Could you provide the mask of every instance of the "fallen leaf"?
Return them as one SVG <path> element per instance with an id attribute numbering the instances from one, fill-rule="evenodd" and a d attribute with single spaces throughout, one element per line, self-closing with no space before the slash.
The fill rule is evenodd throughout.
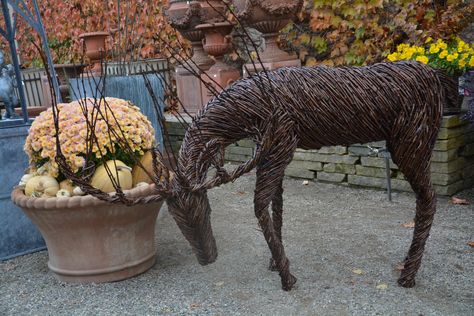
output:
<path id="1" fill-rule="evenodd" d="M 395 270 L 400 271 L 404 270 L 404 262 L 400 262 L 402 263 L 398 263 L 395 267 Z"/>
<path id="2" fill-rule="evenodd" d="M 365 272 L 363 270 L 359 269 L 356 269 L 352 270 L 353 273 L 359 275 L 361 275 Z"/>
<path id="3" fill-rule="evenodd" d="M 468 205 L 471 203 L 468 200 L 455 197 L 452 197 L 451 202 L 455 205 Z"/>
<path id="4" fill-rule="evenodd" d="M 388 285 L 383 283 L 378 285 L 377 284 L 376 288 L 382 290 L 386 290 L 388 287 Z"/>
<path id="5" fill-rule="evenodd" d="M 308 185 L 309 183 L 309 181 L 307 180 L 305 180 L 301 183 L 304 185 Z"/>
<path id="6" fill-rule="evenodd" d="M 234 194 L 242 196 L 246 194 L 244 191 L 238 191 L 234 193 Z"/>
<path id="7" fill-rule="evenodd" d="M 474 241 L 471 241 L 466 244 L 470 246 L 470 247 L 474 247 Z"/>
<path id="8" fill-rule="evenodd" d="M 415 223 L 413 219 L 412 221 L 407 222 L 401 225 L 404 227 L 407 228 L 413 228 L 415 227 Z"/>
<path id="9" fill-rule="evenodd" d="M 216 281 L 215 286 L 220 287 L 224 285 L 224 282 L 222 281 L 218 282 L 217 283 Z"/>
<path id="10" fill-rule="evenodd" d="M 191 309 L 197 308 L 201 307 L 201 304 L 197 303 L 191 303 L 190 306 Z"/>

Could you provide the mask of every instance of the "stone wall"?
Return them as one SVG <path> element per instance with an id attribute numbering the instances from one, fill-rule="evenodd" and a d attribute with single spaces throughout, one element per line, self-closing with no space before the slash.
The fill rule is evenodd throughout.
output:
<path id="1" fill-rule="evenodd" d="M 386 176 L 385 161 L 382 154 L 373 154 L 366 145 L 355 144 L 347 147 L 341 146 L 324 147 L 318 150 L 297 150 L 292 161 L 286 170 L 286 175 L 290 177 L 364 187 L 381 188 L 386 188 Z M 432 160 L 432 180 L 438 195 L 452 195 L 466 188 L 474 186 L 474 124 L 469 125 L 461 120 L 458 115 L 444 116 Z M 249 140 L 242 140 L 227 148 L 225 157 L 227 161 L 237 163 L 243 162 L 251 158 L 255 145 Z M 184 128 L 172 117 L 167 117 L 167 126 L 173 145 L 173 150 L 178 151 L 185 132 Z M 392 189 L 402 191 L 411 191 L 410 186 L 396 165 L 390 160 L 390 170 Z M 367 144 L 374 148 L 381 148 L 385 146 L 385 141 Z"/>

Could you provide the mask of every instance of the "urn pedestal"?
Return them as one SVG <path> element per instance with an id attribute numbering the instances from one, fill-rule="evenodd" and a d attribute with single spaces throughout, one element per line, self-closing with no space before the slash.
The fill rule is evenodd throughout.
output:
<path id="1" fill-rule="evenodd" d="M 206 84 L 204 95 L 206 103 L 214 97 L 215 93 L 218 93 L 240 78 L 240 71 L 236 68 L 226 64 L 223 60 L 224 55 L 229 52 L 232 46 L 230 34 L 234 26 L 229 22 L 219 22 L 217 23 L 210 23 L 198 25 L 195 29 L 202 30 L 205 36 L 203 43 L 204 51 L 211 55 L 215 58 L 215 64 L 211 66 L 209 70 L 204 73 L 201 77 Z"/>
<path id="2" fill-rule="evenodd" d="M 204 35 L 202 31 L 196 30 L 196 26 L 200 24 L 221 21 L 227 7 L 221 1 L 215 0 L 201 0 L 197 1 L 177 0 L 171 0 L 169 6 L 166 10 L 166 14 L 172 26 L 181 33 L 183 37 L 190 41 L 192 46 L 193 56 L 185 66 L 178 66 L 176 69 L 176 74 L 177 94 L 187 111 L 193 114 L 200 110 L 206 104 L 208 99 L 208 92 L 205 86 L 199 78 L 206 71 L 215 63 L 204 50 L 202 42 Z"/>

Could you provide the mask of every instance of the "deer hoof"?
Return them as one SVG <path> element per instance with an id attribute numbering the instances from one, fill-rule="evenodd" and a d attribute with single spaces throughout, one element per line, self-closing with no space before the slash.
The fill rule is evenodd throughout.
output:
<path id="1" fill-rule="evenodd" d="M 297 282 L 297 278 L 290 274 L 288 279 L 286 280 L 282 279 L 282 289 L 285 291 L 290 291 L 293 287 L 296 282 Z"/>

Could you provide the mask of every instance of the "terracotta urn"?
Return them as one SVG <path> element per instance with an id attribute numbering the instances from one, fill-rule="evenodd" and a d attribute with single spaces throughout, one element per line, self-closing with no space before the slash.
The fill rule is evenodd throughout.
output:
<path id="1" fill-rule="evenodd" d="M 233 67 L 224 63 L 223 58 L 225 54 L 229 52 L 232 47 L 232 41 L 230 34 L 234 26 L 231 22 L 219 22 L 217 23 L 207 23 L 196 26 L 196 29 L 200 30 L 204 33 L 205 37 L 203 40 L 204 51 L 213 56 L 216 62 L 206 73 L 205 75 L 202 75 L 202 79 L 213 86 L 217 91 L 221 91 L 221 90 L 240 78 L 240 71 Z M 207 101 L 215 95 L 209 92 L 207 95 Z"/>
<path id="2" fill-rule="evenodd" d="M 208 93 L 200 79 L 195 77 L 196 71 L 199 75 L 210 69 L 214 62 L 203 49 L 202 41 L 204 38 L 204 33 L 195 27 L 200 24 L 221 21 L 226 10 L 226 6 L 219 0 L 196 0 L 192 1 L 184 0 L 171 0 L 169 5 L 165 12 L 168 19 L 173 27 L 182 34 L 182 36 L 191 42 L 193 53 L 191 60 L 184 66 L 180 66 L 176 67 L 176 80 L 178 97 L 186 108 L 187 112 L 194 113 L 201 109 L 206 102 Z"/>
<path id="3" fill-rule="evenodd" d="M 301 10 L 304 0 L 233 0 L 233 4 L 236 10 L 236 14 L 239 20 L 245 25 L 252 27 L 263 33 L 265 40 L 266 47 L 264 51 L 260 53 L 260 57 L 266 69 L 274 69 L 287 66 L 300 66 L 301 64 L 296 55 L 287 53 L 281 50 L 278 46 L 277 40 L 279 31 L 285 27 L 295 16 Z"/>
<path id="4" fill-rule="evenodd" d="M 48 267 L 59 280 L 67 282 L 108 282 L 121 280 L 140 274 L 153 266 L 156 256 L 155 233 L 155 224 L 162 202 L 129 206 L 121 204 L 111 204 L 100 200 L 90 195 L 83 196 L 40 198 L 26 197 L 22 189 L 18 188 L 13 191 L 11 196 L 14 204 L 22 208 L 24 212 L 39 229 L 46 243 L 49 257 Z M 125 191 L 126 195 L 134 198 L 153 194 L 154 185 L 148 185 Z"/>
<path id="5" fill-rule="evenodd" d="M 91 63 L 91 67 L 90 72 L 94 75 L 102 75 L 102 70 L 101 61 L 106 55 L 106 47 L 105 42 L 106 38 L 110 35 L 108 32 L 93 32 L 89 33 L 84 33 L 78 36 L 82 39 L 85 46 L 86 56 L 90 59 Z"/>
<path id="6" fill-rule="evenodd" d="M 68 103 L 72 101 L 70 96 L 69 89 L 69 78 L 76 78 L 80 76 L 84 69 L 86 65 L 82 64 L 55 64 L 54 67 L 59 83 L 59 87 L 63 103 L 64 102 L 68 102 Z"/>
<path id="7" fill-rule="evenodd" d="M 166 14 L 172 26 L 181 33 L 184 37 L 190 41 L 193 49 L 193 61 L 200 68 L 205 70 L 209 69 L 213 62 L 203 51 L 201 42 L 205 35 L 200 30 L 196 30 L 196 26 L 200 24 L 217 22 L 222 21 L 227 7 L 219 0 L 201 0 L 197 1 L 175 0 L 171 0 L 169 6 L 166 10 Z"/>

